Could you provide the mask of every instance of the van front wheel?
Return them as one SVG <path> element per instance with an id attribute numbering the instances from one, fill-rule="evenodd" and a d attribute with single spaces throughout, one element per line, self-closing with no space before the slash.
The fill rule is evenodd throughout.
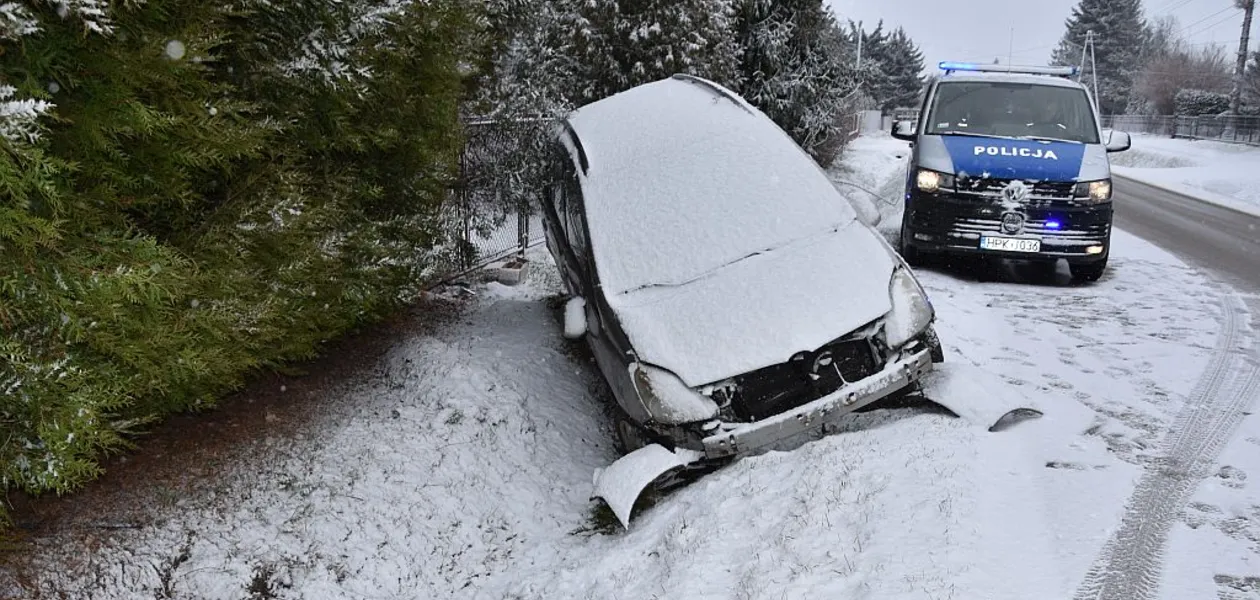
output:
<path id="1" fill-rule="evenodd" d="M 1070 264 L 1070 270 L 1073 281 L 1082 282 L 1095 282 L 1099 280 L 1105 271 L 1107 266 L 1107 260 L 1104 259 L 1096 262 L 1086 263 Z"/>
<path id="2" fill-rule="evenodd" d="M 907 242 L 907 233 L 903 228 L 898 247 L 899 253 L 909 266 L 915 268 L 922 266 L 924 263 L 924 257 L 922 252 Z"/>

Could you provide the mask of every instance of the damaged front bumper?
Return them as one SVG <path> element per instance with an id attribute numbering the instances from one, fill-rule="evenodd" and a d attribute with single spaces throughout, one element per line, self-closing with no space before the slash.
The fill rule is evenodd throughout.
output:
<path id="1" fill-rule="evenodd" d="M 921 349 L 886 365 L 884 369 L 868 377 L 846 385 L 832 393 L 811 402 L 755 422 L 747 423 L 717 423 L 717 432 L 702 438 L 705 459 L 721 459 L 751 453 L 797 437 L 823 431 L 827 425 L 833 424 L 846 415 L 895 393 L 914 383 L 931 371 L 932 363 L 929 349 Z"/>
<path id="2" fill-rule="evenodd" d="M 834 392 L 811 402 L 757 421 L 748 423 L 711 422 L 708 429 L 713 432 L 702 439 L 703 450 L 680 448 L 670 450 L 658 444 L 651 444 L 624 456 L 605 469 L 600 469 L 595 472 L 593 498 L 602 498 L 624 527 L 628 528 L 633 506 L 643 490 L 664 475 L 707 463 L 720 463 L 737 456 L 750 454 L 802 436 L 825 432 L 826 427 L 846 415 L 886 397 L 924 378 L 933 368 L 930 349 L 922 348 L 888 364 L 878 372 L 858 381 L 845 385 Z"/>

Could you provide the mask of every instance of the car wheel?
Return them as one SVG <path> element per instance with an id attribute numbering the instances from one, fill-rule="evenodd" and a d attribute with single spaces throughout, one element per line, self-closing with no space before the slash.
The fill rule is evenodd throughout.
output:
<path id="1" fill-rule="evenodd" d="M 1107 266 L 1107 258 L 1100 261 L 1089 263 L 1080 263 L 1070 265 L 1072 280 L 1078 282 L 1095 282 L 1099 280 L 1103 274 Z"/>
<path id="2" fill-rule="evenodd" d="M 615 424 L 617 437 L 619 444 L 619 450 L 625 455 L 655 442 L 644 429 L 624 414 L 620 414 L 616 417 Z"/>
<path id="3" fill-rule="evenodd" d="M 929 325 L 923 335 L 924 341 L 930 351 L 930 355 L 932 363 L 940 363 L 944 362 L 944 355 L 943 348 L 935 331 L 934 326 Z"/>

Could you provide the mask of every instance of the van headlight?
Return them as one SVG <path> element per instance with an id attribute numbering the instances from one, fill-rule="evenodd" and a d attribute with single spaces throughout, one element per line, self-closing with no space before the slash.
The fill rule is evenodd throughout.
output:
<path id="1" fill-rule="evenodd" d="M 925 169 L 918 169 L 916 176 L 916 186 L 921 191 L 929 193 L 935 193 L 943 189 L 953 189 L 955 185 L 955 180 L 953 175 L 938 172 Z"/>
<path id="2" fill-rule="evenodd" d="M 718 406 L 713 400 L 702 395 L 688 386 L 672 372 L 650 365 L 634 362 L 629 367 L 634 387 L 650 418 L 659 423 L 677 425 L 710 419 L 718 414 Z"/>
<path id="3" fill-rule="evenodd" d="M 1112 187 L 1110 179 L 1104 179 L 1077 183 L 1074 190 L 1074 198 L 1086 200 L 1091 203 L 1101 203 L 1109 201 L 1112 196 Z"/>
<path id="4" fill-rule="evenodd" d="M 885 340 L 890 348 L 899 348 L 920 335 L 931 323 L 934 318 L 934 310 L 921 287 L 906 266 L 900 265 L 894 269 L 890 284 L 891 309 L 885 318 L 884 324 Z"/>

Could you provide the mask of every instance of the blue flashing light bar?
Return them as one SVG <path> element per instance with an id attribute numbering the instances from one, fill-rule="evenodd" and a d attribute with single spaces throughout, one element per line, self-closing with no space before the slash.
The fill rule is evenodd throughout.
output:
<path id="1" fill-rule="evenodd" d="M 1045 227 L 1048 229 L 1052 229 L 1057 230 L 1061 228 L 1061 222 L 1054 220 L 1049 220 L 1045 222 Z"/>
<path id="2" fill-rule="evenodd" d="M 946 72 L 959 71 L 1007 73 L 1049 75 L 1064 77 L 1076 76 L 1079 72 L 1079 68 L 1075 66 L 1062 66 L 1058 67 L 1048 66 L 1028 66 L 972 63 L 951 61 L 943 61 L 939 63 L 939 68 Z"/>

